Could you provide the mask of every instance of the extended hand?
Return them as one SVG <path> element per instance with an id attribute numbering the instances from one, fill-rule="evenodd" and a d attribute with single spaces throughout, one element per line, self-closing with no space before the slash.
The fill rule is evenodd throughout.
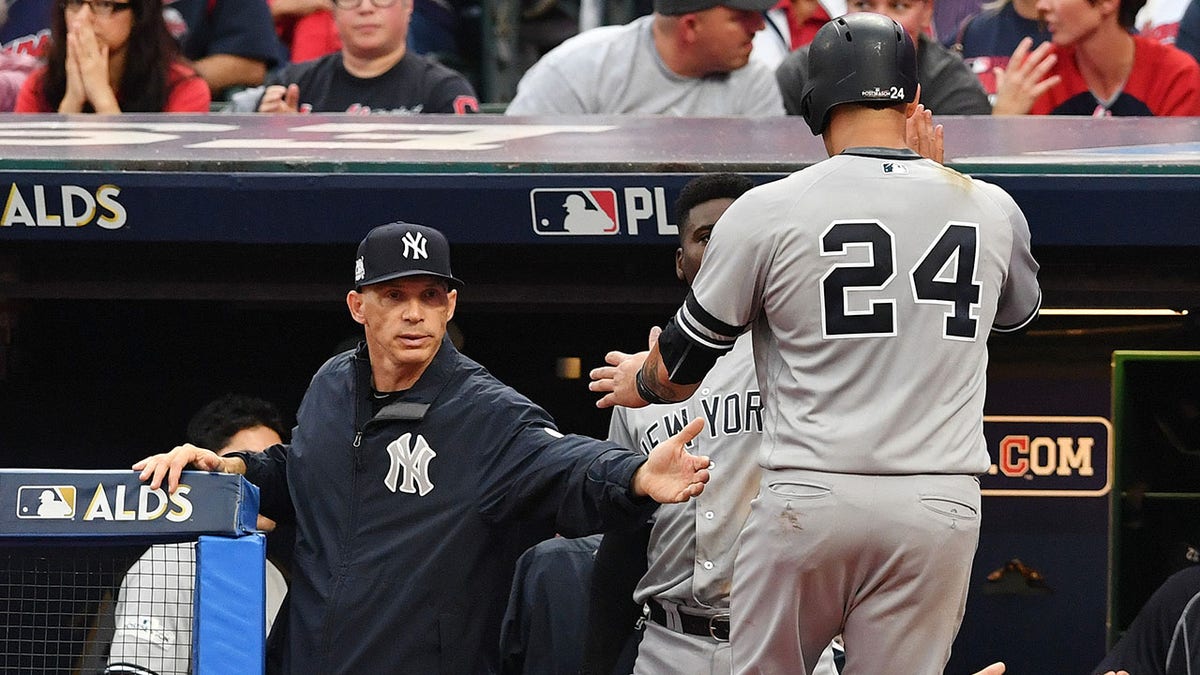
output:
<path id="1" fill-rule="evenodd" d="M 589 373 L 590 379 L 589 391 L 605 393 L 595 404 L 600 408 L 607 408 L 619 405 L 634 408 L 646 407 L 647 402 L 641 398 L 637 391 L 635 378 L 649 355 L 649 351 L 632 354 L 616 351 L 606 353 L 605 361 L 609 366 L 592 369 Z M 649 333 L 648 344 L 651 349 L 656 345 L 661 329 L 654 326 Z"/>
<path id="2" fill-rule="evenodd" d="M 133 464 L 132 469 L 140 471 L 139 480 L 145 481 L 150 478 L 150 488 L 159 489 L 165 476 L 168 480 L 168 491 L 173 494 L 178 486 L 181 472 L 189 465 L 205 471 L 220 471 L 237 474 L 236 468 L 240 461 L 223 458 L 212 451 L 189 444 L 176 447 L 169 452 L 151 456 Z"/>
<path id="3" fill-rule="evenodd" d="M 673 503 L 682 502 L 700 494 L 709 478 L 708 467 L 710 463 L 708 457 L 692 455 L 686 451 L 685 445 L 697 436 L 704 427 L 704 419 L 699 417 L 694 419 L 677 434 L 660 443 L 651 450 L 647 461 L 634 474 L 632 488 L 636 495 L 649 496 L 659 503 Z"/>

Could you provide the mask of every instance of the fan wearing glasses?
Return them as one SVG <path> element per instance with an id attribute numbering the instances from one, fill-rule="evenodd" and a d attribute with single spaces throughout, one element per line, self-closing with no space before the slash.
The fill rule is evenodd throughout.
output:
<path id="1" fill-rule="evenodd" d="M 45 66 L 29 75 L 18 96 L 15 112 L 103 113 L 138 112 L 208 112 L 211 96 L 207 85 L 180 55 L 163 19 L 161 0 L 58 0 L 51 18 L 51 38 Z"/>
<path id="2" fill-rule="evenodd" d="M 406 41 L 413 9 L 413 0 L 333 0 L 333 18 L 342 43 L 341 51 L 314 60 L 291 65 L 270 77 L 256 108 L 259 113 L 329 112 L 410 114 L 423 113 L 463 113 L 478 110 L 478 104 L 474 90 L 462 74 L 425 57 L 408 51 Z"/>

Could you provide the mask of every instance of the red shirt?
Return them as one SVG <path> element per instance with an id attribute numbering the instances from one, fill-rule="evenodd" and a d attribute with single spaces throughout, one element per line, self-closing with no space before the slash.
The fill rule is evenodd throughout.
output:
<path id="1" fill-rule="evenodd" d="M 277 28 L 281 38 L 289 46 L 291 62 L 297 63 L 317 58 L 340 50 L 342 45 L 330 10 L 319 10 L 306 15 L 276 22 Z"/>
<path id="2" fill-rule="evenodd" d="M 1103 105 L 1093 96 L 1077 66 L 1073 47 L 1054 47 L 1059 59 L 1051 73 L 1062 76 L 1061 83 L 1044 94 L 1035 102 L 1030 114 L 1056 114 L 1104 116 L 1200 116 L 1200 65 L 1188 54 L 1172 46 L 1134 35 L 1135 52 L 1132 72 L 1116 100 Z"/>
<path id="3" fill-rule="evenodd" d="M 170 89 L 164 109 L 159 112 L 180 113 L 210 112 L 211 93 L 206 82 L 189 66 L 176 61 L 170 67 L 168 74 L 168 85 Z M 47 113 L 58 112 L 48 108 L 42 94 L 42 87 L 47 67 L 42 67 L 29 75 L 18 94 L 14 112 L 23 113 Z"/>

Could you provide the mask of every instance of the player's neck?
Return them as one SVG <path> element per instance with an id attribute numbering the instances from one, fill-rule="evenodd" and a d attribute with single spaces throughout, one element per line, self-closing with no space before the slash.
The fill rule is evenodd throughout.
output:
<path id="1" fill-rule="evenodd" d="M 858 106 L 840 106 L 832 111 L 828 126 L 823 136 L 827 152 L 832 157 L 851 147 L 877 147 L 901 149 L 907 148 L 905 121 L 903 113 L 893 108 L 879 110 Z"/>

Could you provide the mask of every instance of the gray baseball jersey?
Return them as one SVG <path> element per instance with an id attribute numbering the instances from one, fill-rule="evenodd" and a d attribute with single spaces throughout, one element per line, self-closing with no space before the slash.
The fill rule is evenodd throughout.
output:
<path id="1" fill-rule="evenodd" d="M 988 330 L 1018 330 L 1035 316 L 1041 300 L 1027 222 L 1015 202 L 999 187 L 970 178 L 906 150 L 858 148 L 747 192 L 726 211 L 715 229 L 691 293 L 675 320 L 690 341 L 728 350 L 739 334 L 752 325 L 758 377 L 764 401 L 764 441 L 760 461 L 763 467 L 865 474 L 983 473 L 990 464 L 982 429 Z"/>
<path id="2" fill-rule="evenodd" d="M 712 478 L 701 495 L 682 504 L 662 505 L 656 512 L 648 549 L 648 569 L 634 593 L 638 603 L 654 598 L 694 608 L 698 614 L 710 609 L 728 611 L 736 539 L 749 512 L 749 503 L 758 490 L 761 472 L 756 461 L 762 433 L 762 402 L 755 377 L 749 335 L 738 341 L 732 351 L 718 360 L 693 397 L 680 403 L 648 406 L 640 409 L 614 408 L 608 440 L 647 452 L 697 416 L 705 418 L 705 427 L 688 451 L 708 455 L 713 463 Z"/>
<path id="3" fill-rule="evenodd" d="M 506 109 L 507 115 L 586 114 L 645 114 L 687 116 L 783 116 L 784 112 L 782 98 L 772 69 L 756 60 L 728 74 L 698 78 L 676 75 L 662 61 L 654 45 L 651 29 L 654 16 L 644 16 L 624 25 L 593 28 L 569 39 L 546 54 L 526 72 L 519 83 L 516 95 Z"/>

